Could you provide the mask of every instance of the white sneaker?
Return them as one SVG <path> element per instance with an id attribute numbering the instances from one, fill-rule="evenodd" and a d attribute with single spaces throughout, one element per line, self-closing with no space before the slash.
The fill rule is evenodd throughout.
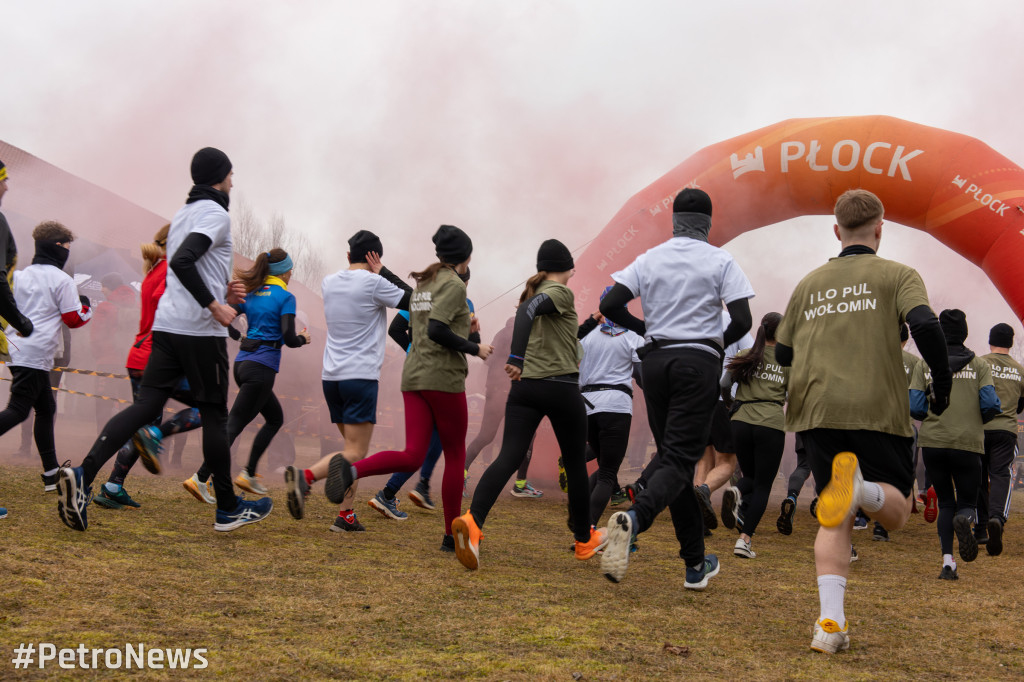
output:
<path id="1" fill-rule="evenodd" d="M 210 504 L 216 504 L 216 498 L 212 488 L 212 481 L 203 482 L 199 480 L 197 475 L 193 474 L 190 478 L 183 481 L 183 487 L 198 500 Z"/>
<path id="2" fill-rule="evenodd" d="M 751 548 L 751 543 L 740 538 L 738 538 L 735 544 L 734 551 L 734 555 L 744 558 L 756 558 L 756 553 Z"/>
<path id="3" fill-rule="evenodd" d="M 848 622 L 841 630 L 836 622 L 830 619 L 826 619 L 815 622 L 814 634 L 811 645 L 811 649 L 819 652 L 832 654 L 838 651 L 849 649 L 850 643 L 848 632 Z"/>
<path id="4" fill-rule="evenodd" d="M 267 496 L 269 492 L 267 488 L 261 482 L 262 477 L 258 474 L 251 476 L 243 469 L 234 481 L 234 484 L 245 491 L 256 495 Z"/>
<path id="5" fill-rule="evenodd" d="M 634 532 L 630 516 L 625 512 L 616 512 L 609 517 L 606 534 L 606 542 L 601 561 L 601 571 L 611 581 L 617 583 L 621 582 L 627 570 L 631 544 L 633 540 Z"/>

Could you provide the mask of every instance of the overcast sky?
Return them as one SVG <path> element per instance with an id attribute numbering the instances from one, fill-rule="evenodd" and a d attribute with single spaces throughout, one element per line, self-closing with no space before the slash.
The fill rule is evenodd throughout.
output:
<path id="1" fill-rule="evenodd" d="M 236 166 L 235 193 L 261 214 L 280 213 L 289 226 L 320 241 L 333 266 L 343 265 L 346 238 L 361 227 L 376 231 L 385 241 L 385 261 L 400 273 L 433 260 L 429 235 L 443 221 L 466 228 L 476 242 L 471 293 L 481 304 L 530 275 L 539 241 L 557 236 L 573 249 L 592 239 L 629 197 L 704 146 L 792 117 L 885 114 L 977 137 L 1017 163 L 1024 162 L 1019 108 L 1024 2 L 593 2 L 265 2 L 233 0 L 157 3 L 124 1 L 5 2 L 0 30 L 3 45 L 1 139 L 168 217 L 180 206 L 189 188 L 188 163 L 193 151 L 208 144 L 226 150 Z M 981 272 L 926 235 L 895 227 L 887 232 L 882 254 L 920 268 L 938 306 L 966 309 L 975 346 L 982 347 L 990 324 L 1014 317 Z M 820 242 L 795 237 L 808 220 L 830 225 L 827 218 L 807 218 L 742 236 L 729 245 L 759 290 L 755 315 L 783 305 L 797 279 L 838 249 L 826 229 Z"/>

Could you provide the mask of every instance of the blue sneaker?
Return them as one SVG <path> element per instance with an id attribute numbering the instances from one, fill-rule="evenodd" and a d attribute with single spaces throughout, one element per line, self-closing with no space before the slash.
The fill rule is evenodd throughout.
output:
<path id="1" fill-rule="evenodd" d="M 132 437 L 132 444 L 137 451 L 142 462 L 147 471 L 154 474 L 162 474 L 162 468 L 159 457 L 162 447 L 162 432 L 155 426 L 146 426 L 139 429 Z"/>
<path id="2" fill-rule="evenodd" d="M 378 491 L 374 497 L 368 502 L 369 506 L 377 511 L 386 518 L 401 521 L 407 520 L 408 514 L 398 509 L 399 500 L 396 498 L 389 500 L 384 496 L 383 491 Z"/>
<path id="3" fill-rule="evenodd" d="M 228 512 L 218 509 L 216 513 L 216 521 L 214 525 L 214 530 L 228 532 L 244 525 L 257 522 L 267 517 L 273 508 L 272 498 L 266 497 L 251 501 L 244 500 L 238 496 L 238 503 L 234 511 Z"/>
<path id="4" fill-rule="evenodd" d="M 687 567 L 684 588 L 699 591 L 704 590 L 707 585 L 709 579 L 717 575 L 720 569 L 720 565 L 716 555 L 712 554 L 707 554 L 702 564 L 695 568 Z"/>
<path id="5" fill-rule="evenodd" d="M 4 507 L 0 507 L 0 519 L 6 518 L 8 514 L 8 510 Z"/>
<path id="6" fill-rule="evenodd" d="M 58 499 L 58 512 L 63 523 L 74 530 L 85 531 L 88 526 L 86 509 L 91 499 L 91 488 L 87 488 L 84 484 L 82 467 L 72 467 L 64 466 L 59 470 L 57 483 Z"/>

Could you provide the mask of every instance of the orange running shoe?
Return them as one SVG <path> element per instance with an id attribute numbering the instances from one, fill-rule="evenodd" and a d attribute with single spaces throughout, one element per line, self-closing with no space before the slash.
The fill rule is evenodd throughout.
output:
<path id="1" fill-rule="evenodd" d="M 454 538 L 456 558 L 469 570 L 477 570 L 479 566 L 479 543 L 484 538 L 471 513 L 467 512 L 452 522 L 452 533 Z"/>
<path id="2" fill-rule="evenodd" d="M 603 549 L 607 542 L 607 531 L 605 528 L 597 529 L 592 525 L 589 542 L 585 542 L 575 541 L 575 557 L 579 560 L 587 560 L 594 556 L 599 550 Z"/>
<path id="3" fill-rule="evenodd" d="M 923 515 L 924 520 L 929 523 L 935 522 L 937 518 L 938 512 L 937 495 L 933 487 L 929 487 L 926 494 L 926 498 L 925 509 Z"/>

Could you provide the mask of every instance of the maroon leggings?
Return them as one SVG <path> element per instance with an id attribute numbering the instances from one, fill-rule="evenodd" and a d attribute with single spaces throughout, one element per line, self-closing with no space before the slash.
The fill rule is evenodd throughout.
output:
<path id="1" fill-rule="evenodd" d="M 451 524 L 461 513 L 465 451 L 468 417 L 465 392 L 455 393 L 427 390 L 403 392 L 405 410 L 406 449 L 402 451 L 383 451 L 361 460 L 354 465 L 359 478 L 397 472 L 413 472 L 420 468 L 426 456 L 433 430 L 436 425 L 442 445 L 445 463 L 442 484 L 442 497 L 446 535 L 451 533 Z"/>

